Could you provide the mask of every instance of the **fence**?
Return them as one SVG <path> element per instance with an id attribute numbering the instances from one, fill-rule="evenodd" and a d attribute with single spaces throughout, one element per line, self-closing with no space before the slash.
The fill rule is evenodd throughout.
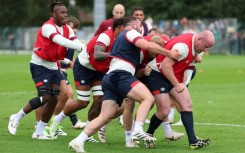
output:
<path id="1" fill-rule="evenodd" d="M 208 19 L 188 20 L 184 18 L 179 21 L 177 20 L 162 20 L 158 22 L 159 23 L 155 25 L 159 30 L 159 31 L 168 35 L 171 37 L 184 33 L 188 32 L 195 33 L 199 32 L 202 30 L 206 29 L 211 30 L 214 34 L 216 40 L 216 44 L 208 51 L 212 54 L 244 54 L 245 52 L 245 33 L 242 31 L 238 31 L 239 24 L 235 18 L 219 19 Z"/>
<path id="2" fill-rule="evenodd" d="M 162 32 L 170 36 L 178 35 L 184 32 L 191 32 L 195 33 L 200 31 L 204 29 L 209 29 L 214 33 L 216 40 L 216 44 L 208 51 L 212 54 L 245 54 L 245 32 L 241 31 L 237 31 L 239 23 L 233 17 L 228 19 L 214 19 L 190 20 L 184 22 L 182 19 L 181 21 L 175 20 L 162 20 L 157 23 L 156 27 Z M 2 27 L 0 30 L 0 50 L 5 50 L 6 49 L 14 51 L 21 50 L 32 50 L 38 29 L 37 27 L 26 28 L 20 27 Z M 93 31 L 94 33 L 93 27 L 83 27 L 77 32 L 77 37 L 83 42 L 88 42 L 93 36 Z"/>

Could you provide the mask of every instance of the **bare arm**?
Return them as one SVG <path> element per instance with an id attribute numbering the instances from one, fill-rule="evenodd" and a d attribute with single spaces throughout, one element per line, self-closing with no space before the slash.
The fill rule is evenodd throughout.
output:
<path id="1" fill-rule="evenodd" d="M 173 68 L 174 62 L 174 60 L 170 58 L 166 57 L 161 63 L 161 68 L 162 72 L 167 79 L 171 82 L 175 89 L 178 93 L 182 92 L 184 89 L 185 88 L 181 85 L 183 84 L 180 84 L 174 74 Z"/>
<path id="2" fill-rule="evenodd" d="M 107 53 L 105 52 L 106 48 L 102 46 L 98 45 L 95 45 L 94 50 L 94 56 L 95 60 L 100 61 L 106 60 L 109 54 L 110 53 Z"/>
<path id="3" fill-rule="evenodd" d="M 136 41 L 135 45 L 140 48 L 148 51 L 155 54 L 159 54 L 170 57 L 171 58 L 177 59 L 181 57 L 181 56 L 177 51 L 173 50 L 171 51 L 167 49 L 161 47 L 157 44 L 152 42 L 148 42 L 148 41 L 144 39 L 140 39 Z"/>

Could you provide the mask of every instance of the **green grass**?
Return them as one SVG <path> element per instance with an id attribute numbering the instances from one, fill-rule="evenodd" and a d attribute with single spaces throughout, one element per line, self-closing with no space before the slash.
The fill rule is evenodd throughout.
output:
<path id="1" fill-rule="evenodd" d="M 196 134 L 200 137 L 212 139 L 212 144 L 206 148 L 196 151 L 191 151 L 188 147 L 187 137 L 179 141 L 168 143 L 163 139 L 163 131 L 160 126 L 155 135 L 158 139 L 155 149 L 146 150 L 141 143 L 139 148 L 135 148 L 129 149 L 124 147 L 125 141 L 123 129 L 116 120 L 112 121 L 107 127 L 107 132 L 106 134 L 108 143 L 104 144 L 99 143 L 97 144 L 85 143 L 85 150 L 91 153 L 120 153 L 124 152 L 131 153 L 140 153 L 144 152 L 155 153 L 169 152 L 174 153 L 199 152 L 214 153 L 243 153 L 245 141 L 245 115 L 244 111 L 245 105 L 245 56 L 225 56 L 211 55 L 204 58 L 203 62 L 197 66 L 198 70 L 196 77 L 192 82 L 189 88 L 193 102 L 193 107 L 194 119 L 196 123 L 203 123 L 241 125 L 241 126 L 209 125 L 195 125 Z M 27 103 L 29 99 L 36 95 L 35 88 L 30 75 L 29 66 L 30 55 L 1 55 L 0 57 L 0 101 L 1 105 L 0 112 L 0 152 L 3 153 L 65 153 L 74 152 L 67 148 L 70 141 L 78 135 L 81 131 L 72 129 L 69 119 L 65 119 L 62 125 L 68 134 L 68 137 L 60 137 L 55 141 L 40 141 L 34 140 L 30 137 L 34 131 L 35 118 L 34 113 L 31 113 L 21 120 L 16 136 L 10 135 L 7 130 L 8 119 L 10 115 L 17 112 Z M 86 121 L 88 108 L 87 108 L 76 113 L 81 120 Z M 184 132 L 183 126 L 173 126 L 172 128 L 177 131 Z M 69 71 L 70 81 L 73 81 L 71 71 Z M 176 112 L 175 117 L 176 122 L 180 117 Z M 155 109 L 153 109 L 148 118 L 154 113 Z M 148 125 L 143 126 L 146 129 Z"/>

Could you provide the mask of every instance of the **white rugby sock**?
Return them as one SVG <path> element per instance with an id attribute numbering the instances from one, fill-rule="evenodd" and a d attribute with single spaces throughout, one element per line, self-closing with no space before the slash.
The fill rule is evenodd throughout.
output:
<path id="1" fill-rule="evenodd" d="M 55 116 L 54 115 L 54 119 L 55 123 L 59 124 L 64 120 L 66 116 L 63 111 L 61 113 Z"/>
<path id="2" fill-rule="evenodd" d="M 171 107 L 170 112 L 168 116 L 169 119 L 172 120 L 174 119 L 174 116 L 175 110 L 176 109 L 172 108 Z"/>
<path id="3" fill-rule="evenodd" d="M 143 131 L 143 122 L 137 121 L 135 121 L 134 130 L 135 131 Z"/>
<path id="4" fill-rule="evenodd" d="M 125 131 L 125 135 L 126 141 L 127 142 L 131 140 L 131 133 L 133 132 L 129 131 Z"/>
<path id="5" fill-rule="evenodd" d="M 170 125 L 169 122 L 162 122 L 161 124 L 165 133 L 165 137 L 166 136 L 170 135 L 172 130 Z"/>
<path id="6" fill-rule="evenodd" d="M 36 131 L 34 132 L 38 135 L 41 135 L 42 134 L 44 129 L 45 129 L 45 125 L 46 127 L 47 125 L 48 124 L 40 120 L 37 125 Z"/>
<path id="7" fill-rule="evenodd" d="M 84 143 L 88 138 L 88 136 L 85 132 L 81 132 L 83 133 L 79 133 L 81 134 L 76 138 L 78 142 Z"/>
<path id="8" fill-rule="evenodd" d="M 19 121 L 19 120 L 23 118 L 26 114 L 23 110 L 22 108 L 15 116 L 15 119 Z"/>

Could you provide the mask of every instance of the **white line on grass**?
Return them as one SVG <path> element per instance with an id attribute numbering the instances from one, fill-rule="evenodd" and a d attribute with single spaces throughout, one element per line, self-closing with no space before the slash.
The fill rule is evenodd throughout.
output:
<path id="1" fill-rule="evenodd" d="M 221 126 L 236 127 L 245 127 L 245 125 L 235 124 L 230 124 L 216 123 L 194 123 L 195 125 L 199 125 L 214 126 Z M 35 93 L 32 91 L 19 91 L 15 92 L 0 92 L 0 96 L 9 95 L 11 95 L 16 94 L 14 95 L 28 94 Z"/>
<path id="2" fill-rule="evenodd" d="M 245 127 L 245 125 L 234 124 L 230 124 L 216 123 L 193 123 L 196 125 L 201 125 L 214 126 L 222 126 L 235 127 Z"/>

